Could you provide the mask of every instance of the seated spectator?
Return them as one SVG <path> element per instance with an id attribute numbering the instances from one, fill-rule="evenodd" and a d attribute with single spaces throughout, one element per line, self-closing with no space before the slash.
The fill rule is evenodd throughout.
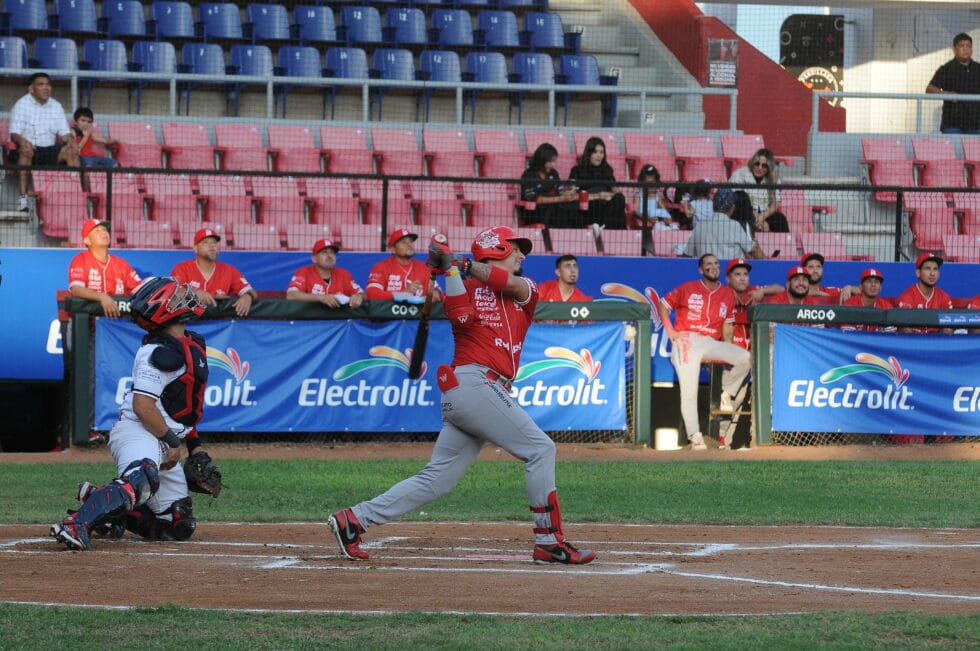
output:
<path id="1" fill-rule="evenodd" d="M 336 308 L 347 304 L 352 308 L 358 308 L 365 298 L 365 294 L 348 271 L 336 266 L 340 245 L 329 239 L 320 239 L 312 247 L 312 258 L 313 264 L 299 269 L 293 275 L 286 292 L 286 298 L 290 300 L 320 303 L 330 308 Z"/>
<path id="2" fill-rule="evenodd" d="M 723 188 L 716 192 L 712 201 L 714 210 L 710 217 L 696 225 L 684 251 L 685 256 L 700 258 L 707 254 L 712 253 L 721 259 L 744 258 L 763 258 L 764 254 L 759 246 L 731 217 L 734 210 L 735 196 L 731 190 Z"/>
<path id="3" fill-rule="evenodd" d="M 894 307 L 890 300 L 880 296 L 884 278 L 880 271 L 874 268 L 869 268 L 862 272 L 858 292 L 846 299 L 841 299 L 841 305 L 883 309 L 889 309 Z M 893 332 L 897 329 L 893 327 L 883 327 L 871 324 L 843 324 L 840 329 L 846 331 Z"/>
<path id="4" fill-rule="evenodd" d="M 29 76 L 28 93 L 19 99 L 12 108 L 10 122 L 10 137 L 17 146 L 17 165 L 53 166 L 57 163 L 79 168 L 80 164 L 77 144 L 70 131 L 62 105 L 51 96 L 52 88 L 51 81 L 47 73 L 39 72 Z M 20 194 L 17 210 L 27 213 L 30 209 L 28 190 L 30 181 L 29 172 L 21 171 L 19 179 Z"/>
<path id="5" fill-rule="evenodd" d="M 70 262 L 68 271 L 70 292 L 73 296 L 100 303 L 106 317 L 117 318 L 121 315 L 118 305 L 112 296 L 129 295 L 141 283 L 141 278 L 124 258 L 109 255 L 111 240 L 109 222 L 97 219 L 89 219 L 82 225 L 81 234 L 86 250 L 76 255 Z"/>
<path id="6" fill-rule="evenodd" d="M 217 298 L 236 296 L 233 306 L 237 315 L 244 318 L 249 314 L 251 307 L 258 298 L 258 293 L 252 287 L 245 276 L 234 266 L 218 261 L 220 234 L 209 228 L 203 228 L 196 232 L 194 239 L 195 258 L 178 263 L 171 272 L 171 276 L 182 283 L 190 284 L 194 288 L 199 300 L 207 306 L 217 306 Z"/>
<path id="7" fill-rule="evenodd" d="M 625 229 L 625 198 L 615 185 L 615 176 L 612 168 L 606 160 L 605 145 L 601 138 L 592 137 L 587 140 L 583 153 L 569 173 L 570 177 L 576 181 L 579 191 L 588 193 L 588 210 L 587 223 L 598 224 L 602 227 L 613 229 Z"/>
<path id="8" fill-rule="evenodd" d="M 643 188 L 637 187 L 634 192 L 633 201 L 635 211 L 638 217 L 642 218 L 644 213 L 648 219 L 653 220 L 652 230 L 678 230 L 679 226 L 667 208 L 669 203 L 663 187 L 648 188 L 645 210 L 643 203 Z M 641 168 L 637 177 L 637 183 L 661 183 L 661 177 L 657 168 L 651 163 Z"/>
<path id="9" fill-rule="evenodd" d="M 747 193 L 742 190 L 734 190 L 735 200 L 735 207 L 731 218 L 735 221 L 754 239 L 756 231 L 755 224 L 755 213 L 750 199 Z"/>
<path id="10" fill-rule="evenodd" d="M 548 143 L 543 143 L 535 151 L 529 166 L 522 175 L 521 194 L 523 202 L 535 204 L 533 210 L 525 209 L 525 224 L 539 223 L 549 227 L 577 227 L 584 226 L 586 222 L 579 209 L 578 195 L 570 183 L 562 183 L 555 166 L 559 154 L 554 146 Z"/>
<path id="11" fill-rule="evenodd" d="M 711 195 L 711 187 L 706 180 L 702 179 L 695 183 L 689 193 L 685 193 L 681 199 L 681 204 L 692 229 L 699 222 L 708 219 L 714 211 Z"/>
<path id="12" fill-rule="evenodd" d="M 782 212 L 779 190 L 774 187 L 750 187 L 745 190 L 750 196 L 756 214 L 755 227 L 757 231 L 789 232 L 788 220 Z M 743 184 L 751 186 L 776 186 L 779 182 L 777 163 L 771 151 L 764 148 L 758 150 L 749 160 L 746 166 L 735 169 L 728 181 L 733 184 Z"/>
<path id="13" fill-rule="evenodd" d="M 405 228 L 400 228 L 393 231 L 388 237 L 388 247 L 393 255 L 376 263 L 370 270 L 366 290 L 367 300 L 407 300 L 411 302 L 423 302 L 431 280 L 431 270 L 424 262 L 414 259 L 415 245 L 418 235 Z M 434 300 L 440 300 L 441 295 L 438 285 L 432 281 L 430 290 L 433 294 Z"/>
<path id="14" fill-rule="evenodd" d="M 538 285 L 540 301 L 553 302 L 576 302 L 590 301 L 594 299 L 577 288 L 576 284 L 579 277 L 579 271 L 577 257 L 569 254 L 557 257 L 555 265 L 556 279 L 543 282 Z"/>
<path id="15" fill-rule="evenodd" d="M 81 165 L 91 167 L 119 167 L 119 162 L 108 156 L 102 155 L 95 147 L 95 143 L 108 147 L 120 144 L 117 140 L 96 135 L 93 130 L 94 118 L 93 112 L 88 107 L 81 107 L 74 112 L 74 119 L 75 125 L 74 132 L 79 151 Z"/>

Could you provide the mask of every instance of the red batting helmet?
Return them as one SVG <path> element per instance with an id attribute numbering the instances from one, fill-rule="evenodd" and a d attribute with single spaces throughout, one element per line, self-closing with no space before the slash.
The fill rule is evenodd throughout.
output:
<path id="1" fill-rule="evenodd" d="M 200 317 L 205 311 L 204 305 L 199 301 L 193 288 L 186 284 L 182 284 L 172 277 L 152 277 L 145 280 L 135 291 L 130 302 L 130 315 L 136 324 L 147 331 L 154 331 L 171 324 L 184 323 L 195 317 Z"/>
<path id="2" fill-rule="evenodd" d="M 493 259 L 500 260 L 507 258 L 513 252 L 515 245 L 525 255 L 529 254 L 532 249 L 532 243 L 530 239 L 522 237 L 511 228 L 504 226 L 498 226 L 486 230 L 477 235 L 471 247 L 471 251 L 475 260 Z"/>

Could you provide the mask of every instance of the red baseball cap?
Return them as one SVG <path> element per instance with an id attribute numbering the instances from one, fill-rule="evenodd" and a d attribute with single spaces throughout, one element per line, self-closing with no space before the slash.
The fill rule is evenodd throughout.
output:
<path id="1" fill-rule="evenodd" d="M 111 230 L 110 222 L 94 218 L 84 222 L 81 231 L 82 239 L 86 238 L 92 230 L 100 226 L 106 227 L 106 230 Z"/>
<path id="2" fill-rule="evenodd" d="M 874 268 L 870 268 L 863 271 L 860 278 L 861 282 L 869 278 L 876 278 L 883 282 L 884 278 L 880 271 Z"/>
<path id="3" fill-rule="evenodd" d="M 790 269 L 787 275 L 787 281 L 788 281 L 795 277 L 800 275 L 804 276 L 809 280 L 810 276 L 808 271 L 802 266 L 795 266 Z"/>
<path id="4" fill-rule="evenodd" d="M 312 250 L 313 255 L 315 255 L 324 249 L 328 248 L 332 248 L 336 254 L 340 249 L 339 244 L 330 239 L 326 239 L 321 239 L 316 242 L 313 247 Z"/>
<path id="5" fill-rule="evenodd" d="M 409 231 L 407 228 L 399 228 L 390 233 L 388 240 L 388 246 L 390 247 L 395 245 L 400 240 L 408 236 L 413 241 L 417 240 L 418 235 Z"/>
<path id="6" fill-rule="evenodd" d="M 743 258 L 735 258 L 730 260 L 726 268 L 726 274 L 732 272 L 732 270 L 738 267 L 744 267 L 751 272 L 752 266 Z"/>
<path id="7" fill-rule="evenodd" d="M 927 261 L 932 260 L 936 262 L 938 266 L 942 265 L 944 261 L 939 255 L 931 252 L 924 252 L 918 256 L 916 263 L 916 270 L 920 269 L 923 264 Z"/>
<path id="8" fill-rule="evenodd" d="M 199 243 L 204 239 L 210 237 L 214 238 L 219 242 L 221 241 L 221 237 L 218 232 L 210 228 L 204 228 L 197 231 L 194 237 L 194 244 L 195 246 Z"/>
<path id="9" fill-rule="evenodd" d="M 824 256 L 819 253 L 813 252 L 808 252 L 804 254 L 801 260 L 800 265 L 805 267 L 808 261 L 812 259 L 816 259 L 822 264 L 824 264 L 825 260 Z"/>

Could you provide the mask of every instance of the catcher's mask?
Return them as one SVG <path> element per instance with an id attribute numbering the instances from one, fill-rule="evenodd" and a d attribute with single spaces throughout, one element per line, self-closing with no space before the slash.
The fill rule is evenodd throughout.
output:
<path id="1" fill-rule="evenodd" d="M 147 331 L 154 331 L 173 323 L 184 323 L 203 314 L 205 309 L 203 304 L 198 300 L 194 290 L 190 285 L 180 283 L 172 277 L 151 277 L 144 281 L 136 290 L 130 302 L 130 315 L 136 324 Z"/>

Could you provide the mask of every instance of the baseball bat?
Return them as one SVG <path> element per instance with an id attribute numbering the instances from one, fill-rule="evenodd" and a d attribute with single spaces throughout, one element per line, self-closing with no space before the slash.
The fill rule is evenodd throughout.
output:
<path id="1" fill-rule="evenodd" d="M 425 300 L 422 309 L 415 339 L 413 345 L 413 350 L 408 371 L 408 378 L 416 381 L 421 375 L 421 371 L 424 360 L 429 334 L 429 324 L 433 298 L 432 289 L 436 274 L 431 273 L 426 288 Z M 433 239 L 443 244 L 447 244 L 448 240 L 443 234 L 436 234 Z"/>

